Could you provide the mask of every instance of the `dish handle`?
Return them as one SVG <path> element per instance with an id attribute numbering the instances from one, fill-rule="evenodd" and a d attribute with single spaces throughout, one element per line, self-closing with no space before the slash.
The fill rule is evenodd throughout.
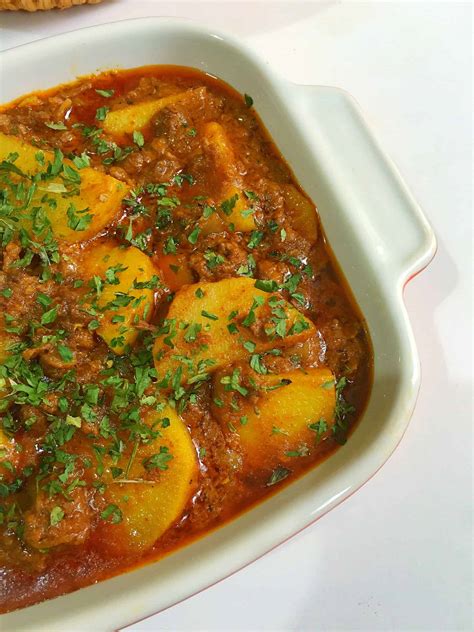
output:
<path id="1" fill-rule="evenodd" d="M 312 145 L 317 147 L 322 159 L 319 165 L 325 165 L 338 197 L 345 208 L 356 214 L 359 237 L 365 240 L 369 238 L 385 269 L 395 281 L 403 285 L 428 265 L 436 251 L 436 237 L 428 221 L 404 183 L 396 167 L 384 152 L 368 126 L 355 99 L 343 90 L 330 87 L 296 85 L 298 115 L 304 117 L 305 129 L 311 137 Z"/>

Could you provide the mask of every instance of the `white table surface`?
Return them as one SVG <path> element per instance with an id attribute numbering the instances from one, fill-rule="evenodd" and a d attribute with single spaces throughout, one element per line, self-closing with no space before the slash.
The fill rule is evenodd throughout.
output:
<path id="1" fill-rule="evenodd" d="M 429 268 L 409 284 L 405 294 L 422 361 L 423 382 L 415 414 L 401 445 L 380 472 L 355 495 L 287 543 L 225 581 L 160 614 L 126 629 L 130 631 L 267 630 L 470 630 L 472 626 L 472 184 L 472 82 L 472 4 L 463 2 L 379 2 L 375 3 L 335 2 L 171 2 L 131 0 L 107 0 L 101 5 L 45 14 L 1 14 L 0 48 L 6 48 L 79 27 L 131 17 L 151 15 L 182 16 L 231 31 L 245 39 L 284 76 L 298 83 L 337 85 L 356 96 L 381 141 L 398 166 L 435 229 L 439 240 L 439 251 Z"/>

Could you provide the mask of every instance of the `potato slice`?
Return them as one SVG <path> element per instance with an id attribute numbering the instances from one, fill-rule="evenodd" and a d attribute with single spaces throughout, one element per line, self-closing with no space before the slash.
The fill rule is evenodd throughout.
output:
<path id="1" fill-rule="evenodd" d="M 278 375 L 264 375 L 257 378 L 258 390 L 245 397 L 222 383 L 223 375 L 233 371 L 223 371 L 215 374 L 213 381 L 213 396 L 225 404 L 220 407 L 213 405 L 213 414 L 228 432 L 235 432 L 239 434 L 244 457 L 253 467 L 265 469 L 283 463 L 290 463 L 299 457 L 309 455 L 328 434 L 333 426 L 336 399 L 334 375 L 328 368 L 313 368 L 304 372 L 300 370 Z"/>
<path id="2" fill-rule="evenodd" d="M 116 354 L 121 354 L 128 350 L 137 338 L 139 331 L 136 326 L 140 319 L 149 320 L 152 314 L 153 302 L 153 288 L 149 287 L 136 288 L 135 284 L 149 283 L 158 273 L 149 257 L 134 247 L 122 248 L 109 240 L 93 244 L 84 251 L 79 263 L 78 272 L 87 281 L 96 277 L 101 281 L 102 289 L 92 300 L 102 318 L 98 317 L 100 324 L 96 331 Z"/>
<path id="3" fill-rule="evenodd" d="M 181 372 L 181 378 L 174 380 L 185 382 L 204 371 L 211 373 L 217 369 L 243 358 L 248 358 L 250 352 L 242 346 L 246 341 L 255 345 L 254 351 L 258 353 L 269 349 L 290 346 L 314 334 L 314 325 L 277 294 L 271 294 L 255 288 L 255 280 L 243 277 L 226 279 L 213 283 L 200 283 L 184 287 L 178 291 L 170 307 L 167 330 L 156 339 L 154 347 L 155 365 L 160 376 L 165 376 L 168 372 L 172 375 Z M 266 329 L 277 327 L 279 332 L 266 333 Z"/>
<path id="4" fill-rule="evenodd" d="M 284 189 L 284 195 L 287 209 L 291 225 L 297 233 L 303 237 L 312 244 L 316 243 L 318 235 L 318 222 L 316 208 L 308 198 L 292 185 L 287 185 Z"/>
<path id="5" fill-rule="evenodd" d="M 130 105 L 120 109 L 108 112 L 103 123 L 103 128 L 105 132 L 114 136 L 122 136 L 126 134 L 133 134 L 134 131 L 141 131 L 149 124 L 153 116 L 163 109 L 171 105 L 185 101 L 194 95 L 198 88 L 150 101 Z"/>
<path id="6" fill-rule="evenodd" d="M 234 151 L 223 127 L 214 121 L 205 125 L 204 130 L 204 149 L 211 157 L 216 169 L 224 174 L 224 184 L 221 189 L 218 202 L 219 206 L 218 213 L 227 224 L 233 224 L 235 231 L 248 232 L 254 230 L 256 226 L 254 215 L 248 213 L 249 207 L 243 191 L 243 184 L 236 168 Z"/>
<path id="7" fill-rule="evenodd" d="M 164 411 L 147 415 L 145 422 L 160 432 L 160 436 L 147 445 L 140 445 L 125 480 L 134 481 L 147 481 L 142 483 L 138 482 L 122 483 L 117 478 L 109 483 L 105 492 L 107 502 L 118 508 L 121 513 L 122 520 L 116 524 L 108 522 L 100 527 L 109 547 L 118 553 L 123 552 L 132 553 L 148 549 L 169 527 L 179 519 L 196 488 L 198 473 L 198 463 L 195 449 L 187 428 L 174 409 L 166 407 Z M 131 452 L 123 456 L 117 465 L 126 471 Z M 169 420 L 169 425 L 164 424 L 161 420 Z"/>
<path id="8" fill-rule="evenodd" d="M 52 231 L 56 238 L 71 243 L 88 240 L 104 229 L 114 218 L 128 189 L 125 184 L 112 177 L 88 167 L 77 170 L 71 161 L 64 159 L 64 165 L 73 168 L 80 177 L 79 193 L 71 195 L 65 195 L 64 183 L 60 176 L 40 182 L 29 208 L 40 205 L 51 223 Z M 44 166 L 35 157 L 40 150 L 18 138 L 0 133 L 0 161 L 5 161 L 10 154 L 19 154 L 13 165 L 29 176 L 45 171 L 48 163 L 54 163 L 54 154 L 50 151 L 42 150 L 44 157 Z M 82 218 L 86 215 L 93 215 L 83 229 L 73 229 L 76 219 Z M 53 205 L 40 201 L 44 196 L 54 201 Z M 75 217 L 69 217 L 67 210 L 74 207 Z M 30 221 L 25 219 L 22 223 L 27 226 Z M 11 178 L 16 179 L 18 175 L 12 174 Z"/>

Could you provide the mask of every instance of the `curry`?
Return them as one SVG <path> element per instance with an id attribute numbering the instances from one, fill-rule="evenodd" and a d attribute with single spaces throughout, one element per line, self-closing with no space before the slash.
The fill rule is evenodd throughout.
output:
<path id="1" fill-rule="evenodd" d="M 364 409 L 371 386 L 372 356 L 368 332 L 328 246 L 314 205 L 302 191 L 256 115 L 251 96 L 239 94 L 223 82 L 192 69 L 156 66 L 124 71 L 110 71 L 20 99 L 0 109 L 0 546 L 0 611 L 5 612 L 63 594 L 156 559 L 217 527 L 298 477 L 343 445 Z"/>

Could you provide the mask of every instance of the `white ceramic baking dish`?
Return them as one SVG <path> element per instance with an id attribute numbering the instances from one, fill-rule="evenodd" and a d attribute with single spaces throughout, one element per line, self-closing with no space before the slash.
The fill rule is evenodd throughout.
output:
<path id="1" fill-rule="evenodd" d="M 252 95 L 258 113 L 306 192 L 317 204 L 327 236 L 368 323 L 375 353 L 375 377 L 370 402 L 361 422 L 346 445 L 331 458 L 287 488 L 219 530 L 156 563 L 68 595 L 1 617 L 0 626 L 6 630 L 113 630 L 166 608 L 223 578 L 252 561 L 314 521 L 357 490 L 384 464 L 403 436 L 415 404 L 420 381 L 420 369 L 415 344 L 402 297 L 404 284 L 429 263 L 437 247 L 433 232 L 393 166 L 371 134 L 351 96 L 336 88 L 294 85 L 278 77 L 250 51 L 232 38 L 183 21 L 147 17 L 98 26 L 38 41 L 6 51 L 0 56 L 0 101 L 5 102 L 30 91 L 47 88 L 99 70 L 155 64 L 172 64 L 192 66 L 222 78 L 240 91 Z"/>

